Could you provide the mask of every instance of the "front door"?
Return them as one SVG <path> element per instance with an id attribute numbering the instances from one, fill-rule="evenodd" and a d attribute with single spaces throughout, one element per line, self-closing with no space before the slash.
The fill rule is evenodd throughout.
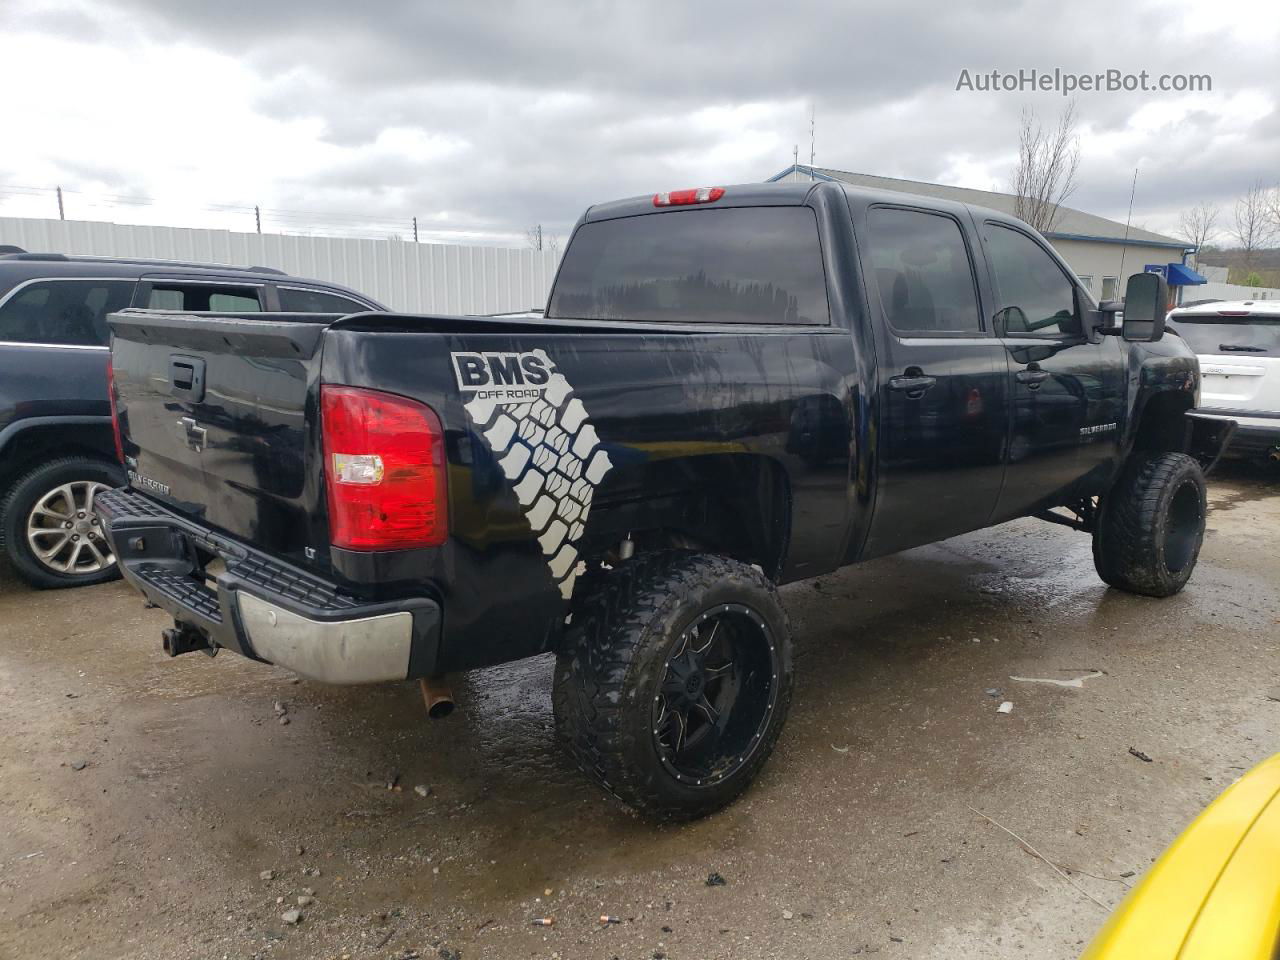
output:
<path id="1" fill-rule="evenodd" d="M 995 324 L 1007 352 L 1011 408 L 1008 470 L 996 513 L 997 522 L 1063 503 L 1075 497 L 1099 493 L 1113 472 L 1119 456 L 1120 425 L 1124 417 L 1125 380 L 1120 338 L 1104 337 L 1094 344 L 1083 334 L 1082 311 L 1087 305 L 1087 295 L 1062 262 L 1031 234 L 1006 223 L 987 220 L 980 225 L 996 303 Z"/>
<path id="2" fill-rule="evenodd" d="M 984 322 L 975 279 L 975 252 L 959 218 L 940 211 L 891 205 L 869 207 L 860 237 L 860 254 L 877 332 L 879 383 L 878 477 L 875 510 L 863 556 L 875 556 L 942 539 L 987 525 L 994 511 L 1003 478 L 1008 376 L 1004 348 Z"/>

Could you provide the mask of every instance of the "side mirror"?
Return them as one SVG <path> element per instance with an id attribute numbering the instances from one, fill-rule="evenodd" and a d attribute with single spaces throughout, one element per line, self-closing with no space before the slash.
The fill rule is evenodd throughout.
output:
<path id="1" fill-rule="evenodd" d="M 1164 334 L 1168 300 L 1168 286 L 1164 277 L 1157 273 L 1141 273 L 1130 276 L 1127 282 L 1121 331 L 1124 340 L 1135 342 L 1152 342 L 1160 340 Z"/>

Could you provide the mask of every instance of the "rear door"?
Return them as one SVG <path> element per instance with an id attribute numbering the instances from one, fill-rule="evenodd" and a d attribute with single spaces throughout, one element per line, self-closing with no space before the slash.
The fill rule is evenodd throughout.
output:
<path id="1" fill-rule="evenodd" d="M 129 305 L 136 282 L 128 277 L 80 277 L 27 279 L 0 297 L 0 429 L 18 419 L 47 416 L 83 418 L 98 423 L 105 434 L 109 420 L 106 380 L 108 334 L 105 315 Z M 0 461 L 0 473 L 11 464 Z"/>
<path id="2" fill-rule="evenodd" d="M 938 210 L 883 204 L 870 206 L 858 231 L 860 257 L 877 335 L 880 411 L 878 444 L 879 464 L 876 503 L 865 555 L 880 555 L 986 526 L 995 508 L 1004 474 L 1007 375 L 1004 349 L 985 321 L 978 290 L 974 238 L 958 216 Z"/>
<path id="3" fill-rule="evenodd" d="M 1007 355 L 1011 412 L 1008 469 L 995 520 L 1000 521 L 1059 504 L 1077 488 L 1083 494 L 1098 493 L 1113 472 L 1119 453 L 1125 394 L 1124 360 L 1119 337 L 1104 337 L 1094 344 L 1083 334 L 1082 313 L 1087 297 L 1074 276 L 1034 234 L 1005 223 L 986 219 L 980 226 L 995 304 L 994 321 Z"/>

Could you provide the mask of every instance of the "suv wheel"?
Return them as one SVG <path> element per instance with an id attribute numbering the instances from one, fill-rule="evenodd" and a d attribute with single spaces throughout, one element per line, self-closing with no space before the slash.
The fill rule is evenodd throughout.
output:
<path id="1" fill-rule="evenodd" d="M 86 457 L 67 457 L 51 461 L 27 473 L 14 484 L 0 509 L 0 538 L 19 576 L 37 588 L 55 588 L 87 585 L 114 579 L 119 575 L 115 557 L 103 533 L 101 522 L 94 508 L 94 497 L 101 491 L 123 485 L 126 479 L 120 467 L 107 461 Z"/>
<path id="2" fill-rule="evenodd" d="M 638 556 L 607 577 L 575 610 L 573 627 L 558 658 L 553 696 L 557 732 L 581 768 L 607 791 L 654 820 L 686 820 L 706 815 L 728 804 L 745 789 L 766 762 L 781 731 L 790 701 L 792 672 L 789 626 L 773 585 L 753 567 L 722 557 L 676 552 Z"/>
<path id="3" fill-rule="evenodd" d="M 1110 492 L 1103 499 L 1093 538 L 1093 554 L 1098 575 L 1108 584 L 1124 591 L 1155 597 L 1167 597 L 1183 589 L 1195 566 L 1203 539 L 1207 515 L 1206 482 L 1197 460 L 1180 452 L 1153 455 L 1135 454 Z"/>

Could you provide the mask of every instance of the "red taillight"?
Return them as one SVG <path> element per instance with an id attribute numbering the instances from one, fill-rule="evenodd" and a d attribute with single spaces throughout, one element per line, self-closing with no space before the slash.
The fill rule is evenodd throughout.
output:
<path id="1" fill-rule="evenodd" d="M 395 549 L 441 545 L 447 536 L 446 466 L 442 425 L 430 407 L 409 399 L 373 390 L 341 386 L 321 386 L 321 423 L 331 540 L 335 547 L 359 550 Z"/>
<path id="2" fill-rule="evenodd" d="M 123 465 L 124 457 L 117 399 L 112 362 L 109 355 L 107 365 L 107 379 L 111 418 L 115 449 L 118 461 Z"/>
<path id="3" fill-rule="evenodd" d="M 721 187 L 702 187 L 698 188 L 659 193 L 655 194 L 653 200 L 654 206 L 672 206 L 696 204 L 713 202 L 721 198 L 726 191 Z"/>
<path id="4" fill-rule="evenodd" d="M 1246 317 L 1251 316 L 1251 312 L 1247 310 L 1240 311 L 1234 310 L 1219 310 L 1218 315 L 1226 317 Z"/>

